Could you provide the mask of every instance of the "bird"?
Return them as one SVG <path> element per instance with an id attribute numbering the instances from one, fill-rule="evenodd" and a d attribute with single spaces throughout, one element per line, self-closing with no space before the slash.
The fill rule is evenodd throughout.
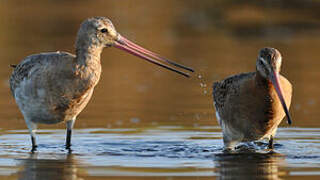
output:
<path id="1" fill-rule="evenodd" d="M 191 73 L 195 71 L 191 68 L 181 65 L 143 48 L 122 36 L 118 33 L 110 20 L 106 17 L 91 17 L 82 22 L 78 31 L 75 44 L 75 54 L 61 51 L 36 54 L 28 56 L 16 65 L 10 65 L 14 68 L 9 81 L 11 92 L 23 116 L 31 136 L 32 147 L 32 151 L 35 151 L 37 147 L 36 138 L 37 124 L 53 124 L 65 122 L 67 131 L 65 147 L 70 150 L 72 131 L 76 118 L 79 114 L 87 105 L 100 78 L 101 70 L 100 56 L 102 51 L 105 47 L 115 47 L 157 65 L 175 72 L 189 78 Z M 181 68 L 190 73 L 178 70 L 177 68 Z"/>
<path id="2" fill-rule="evenodd" d="M 269 149 L 273 149 L 273 139 L 276 133 L 278 127 L 283 118 L 287 116 L 288 125 L 292 123 L 289 111 L 292 95 L 292 84 L 284 76 L 280 75 L 280 71 L 282 62 L 282 57 L 280 53 L 276 48 L 266 47 L 260 50 L 256 62 L 256 71 L 254 72 L 242 73 L 228 77 L 222 81 L 214 82 L 212 91 L 213 97 L 213 102 L 216 112 L 216 117 L 218 122 L 221 127 L 223 136 L 224 148 L 227 151 L 234 150 L 237 144 L 241 142 L 251 142 L 263 139 L 269 139 L 268 146 Z"/>

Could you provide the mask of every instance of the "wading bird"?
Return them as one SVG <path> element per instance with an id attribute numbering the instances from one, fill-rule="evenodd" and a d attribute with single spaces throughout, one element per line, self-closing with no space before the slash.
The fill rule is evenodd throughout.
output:
<path id="1" fill-rule="evenodd" d="M 226 150 L 231 150 L 240 142 L 248 142 L 266 138 L 270 139 L 268 147 L 271 149 L 273 148 L 273 139 L 276 133 L 277 127 L 285 116 L 286 115 L 288 120 L 288 124 L 291 124 L 291 120 L 288 108 L 290 106 L 292 93 L 292 85 L 287 79 L 279 74 L 281 66 L 282 58 L 278 50 L 271 48 L 264 48 L 260 50 L 256 63 L 256 72 L 243 73 L 229 77 L 219 82 L 215 82 L 213 85 L 213 94 L 214 104 L 216 111 L 216 116 L 222 129 L 224 146 Z"/>
<path id="2" fill-rule="evenodd" d="M 111 21 L 104 17 L 94 17 L 86 20 L 82 23 L 78 32 L 75 45 L 77 50 L 75 55 L 65 52 L 53 52 L 36 54 L 26 57 L 19 65 L 13 65 L 14 69 L 10 79 L 10 88 L 17 104 L 23 115 L 31 135 L 32 145 L 32 150 L 36 150 L 36 144 L 35 135 L 38 123 L 49 124 L 53 124 L 61 122 L 65 122 L 67 127 L 66 148 L 69 149 L 71 145 L 71 135 L 73 126 L 77 116 L 86 106 L 92 95 L 93 91 L 99 80 L 101 72 L 100 55 L 104 47 L 115 47 L 130 53 L 143 59 L 180 74 L 189 77 L 189 74 L 167 65 L 168 64 L 193 72 L 191 68 L 180 65 L 162 57 L 135 44 L 122 36 L 116 31 Z"/>

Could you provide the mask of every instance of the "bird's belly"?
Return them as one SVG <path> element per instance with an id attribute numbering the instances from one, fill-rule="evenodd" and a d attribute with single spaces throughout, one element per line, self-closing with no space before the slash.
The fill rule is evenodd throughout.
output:
<path id="1" fill-rule="evenodd" d="M 21 99 L 16 98 L 16 101 L 26 121 L 30 121 L 35 123 L 48 124 L 55 124 L 64 121 L 65 118 L 64 118 L 63 114 L 52 113 L 49 106 L 45 103 L 42 101 L 38 99 L 27 98 Z"/>
<path id="2" fill-rule="evenodd" d="M 22 89 L 17 88 L 15 92 L 15 99 L 26 121 L 30 121 L 35 123 L 48 124 L 55 124 L 61 122 L 70 120 L 75 119 L 78 114 L 82 111 L 87 104 L 91 97 L 93 89 L 89 90 L 80 97 L 76 99 L 71 98 L 62 96 L 55 96 L 48 94 L 44 90 L 40 89 L 35 90 L 35 92 L 31 93 Z"/>
<path id="3" fill-rule="evenodd" d="M 217 118 L 220 125 L 224 134 L 228 139 L 246 142 L 252 141 L 259 140 L 265 137 L 269 137 L 269 135 L 273 132 L 274 126 L 278 125 L 273 122 L 273 118 L 266 114 L 262 116 L 260 111 L 255 110 L 250 106 L 246 106 L 242 104 L 238 104 L 233 107 L 229 113 L 223 112 L 222 114 L 216 113 Z"/>

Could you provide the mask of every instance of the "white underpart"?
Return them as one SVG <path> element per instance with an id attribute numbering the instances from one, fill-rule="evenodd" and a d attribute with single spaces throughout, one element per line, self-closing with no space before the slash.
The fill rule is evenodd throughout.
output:
<path id="1" fill-rule="evenodd" d="M 221 126 L 221 119 L 219 114 L 216 110 L 216 117 L 220 126 Z"/>
<path id="2" fill-rule="evenodd" d="M 36 104 L 32 102 L 29 102 L 27 101 L 31 98 L 28 98 L 28 96 L 24 94 L 25 90 L 25 88 L 28 84 L 29 81 L 25 78 L 21 81 L 20 85 L 14 90 L 14 94 L 17 104 L 19 107 L 24 117 L 27 126 L 32 137 L 35 137 L 36 129 L 37 129 L 37 125 L 34 123 L 28 118 L 30 116 L 25 112 L 29 112 L 29 109 L 33 109 Z M 28 103 L 27 104 L 24 102 L 28 102 Z"/>
<path id="3" fill-rule="evenodd" d="M 217 110 L 216 112 L 216 117 L 222 129 L 224 142 L 224 147 L 227 149 L 232 149 L 243 139 L 243 135 L 237 131 L 230 127 L 226 124 L 224 122 L 221 118 Z"/>
<path id="4" fill-rule="evenodd" d="M 43 106 L 43 101 L 46 94 L 44 89 L 37 89 L 36 91 L 37 95 L 40 95 L 36 98 L 33 97 L 35 96 L 31 96 L 30 93 L 32 93 L 32 80 L 25 78 L 21 81 L 21 82 L 19 86 L 14 90 L 15 98 L 20 110 L 25 112 L 24 116 L 25 118 L 32 117 L 32 114 L 37 113 L 44 114 L 48 114 L 48 113 Z"/>
<path id="5" fill-rule="evenodd" d="M 73 118 L 71 119 L 73 120 L 66 121 L 66 125 L 68 130 L 72 130 L 76 119 L 76 117 L 75 117 Z"/>
<path id="6" fill-rule="evenodd" d="M 25 119 L 25 121 L 29 130 L 30 135 L 35 138 L 36 133 L 37 129 L 37 124 L 36 124 L 32 122 L 28 119 Z"/>
<path id="7" fill-rule="evenodd" d="M 276 131 L 277 133 L 277 128 L 279 127 L 275 126 L 272 130 L 267 133 L 261 138 L 259 139 L 270 139 L 271 136 L 275 137 Z"/>
<path id="8" fill-rule="evenodd" d="M 37 89 L 37 93 L 39 98 L 44 98 L 46 96 L 46 92 L 45 89 Z"/>

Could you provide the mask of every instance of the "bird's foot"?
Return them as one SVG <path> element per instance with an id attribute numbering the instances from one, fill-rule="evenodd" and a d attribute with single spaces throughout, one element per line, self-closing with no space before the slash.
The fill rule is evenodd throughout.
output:
<path id="1" fill-rule="evenodd" d="M 273 140 L 273 136 L 270 136 L 268 147 L 268 149 L 273 149 L 274 147 Z"/>
<path id="2" fill-rule="evenodd" d="M 39 147 L 37 145 L 33 145 L 31 151 L 31 153 L 35 153 L 33 152 L 37 151 L 37 147 Z"/>
<path id="3" fill-rule="evenodd" d="M 222 152 L 227 154 L 232 153 L 236 152 L 235 151 L 235 149 L 230 147 L 224 147 Z"/>
<path id="4" fill-rule="evenodd" d="M 71 148 L 71 144 L 66 143 L 68 144 L 65 145 L 65 149 L 70 150 Z"/>
<path id="5" fill-rule="evenodd" d="M 72 151 L 71 146 L 72 145 L 67 146 L 67 144 L 65 148 L 68 152 L 68 154 L 72 154 L 73 149 Z"/>

